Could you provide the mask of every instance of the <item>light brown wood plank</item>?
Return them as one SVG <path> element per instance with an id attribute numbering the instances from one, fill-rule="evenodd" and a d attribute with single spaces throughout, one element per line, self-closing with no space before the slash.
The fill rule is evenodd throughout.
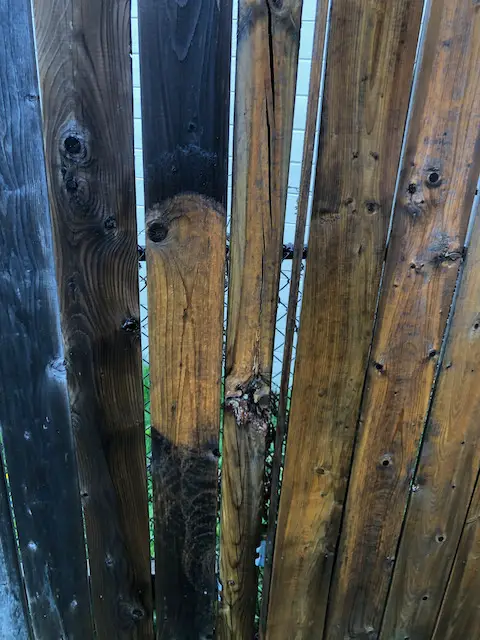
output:
<path id="1" fill-rule="evenodd" d="M 431 638 L 448 579 L 480 465 L 480 311 L 480 221 L 477 215 L 460 284 L 442 366 L 437 383 L 406 516 L 400 545 L 397 555 L 381 636 L 385 640 L 402 636 L 413 638 Z M 459 76 L 457 83 L 470 76 L 475 83 L 473 69 L 480 59 L 480 13 L 475 19 L 470 6 L 463 4 L 450 21 L 451 33 L 441 33 L 445 40 L 450 39 L 450 50 L 457 50 L 457 60 L 448 66 Z M 476 98 L 473 103 L 467 99 L 465 117 L 474 123 L 480 119 L 480 82 L 476 81 Z M 478 131 L 471 130 L 474 138 Z"/>
<path id="2" fill-rule="evenodd" d="M 445 596 L 432 640 L 451 640 L 466 639 L 477 640 L 480 636 L 480 483 L 478 479 L 463 531 Z"/>
<path id="3" fill-rule="evenodd" d="M 283 468 L 283 455 L 288 417 L 289 389 L 293 347 L 297 321 L 297 308 L 304 249 L 305 235 L 315 144 L 317 119 L 319 104 L 327 21 L 329 6 L 328 0 L 317 0 L 308 98 L 299 192 L 297 204 L 295 236 L 291 267 L 289 297 L 287 311 L 278 406 L 270 484 L 270 500 L 266 546 L 266 553 L 263 580 L 260 626 L 261 637 L 265 637 L 273 562 L 274 541 L 277 523 L 280 494 L 281 475 Z"/>
<path id="4" fill-rule="evenodd" d="M 326 84 L 323 104 L 319 152 L 299 338 L 275 551 L 267 635 L 271 639 L 309 638 L 316 639 L 322 636 L 333 562 L 350 465 L 352 448 L 373 324 L 375 308 L 411 83 L 415 50 L 423 2 L 399 0 L 390 3 L 338 0 L 333 3 L 327 54 Z"/>
<path id="5" fill-rule="evenodd" d="M 155 575 L 156 631 L 158 640 L 213 638 L 216 619 L 217 591 L 216 540 L 220 407 L 225 261 L 225 210 L 227 195 L 232 0 L 139 0 L 139 17 L 145 198 L 147 210 L 147 261 L 151 379 L 152 474 L 155 503 Z"/>
<path id="6" fill-rule="evenodd" d="M 214 200 L 197 194 L 177 195 L 152 208 L 147 215 L 147 250 L 150 344 L 151 360 L 150 364 L 153 473 L 155 493 L 156 582 L 162 595 L 157 638 L 206 638 L 214 630 L 216 592 L 215 567 L 215 541 L 217 510 L 217 470 L 219 451 L 220 395 L 224 297 L 225 211 Z"/>
<path id="7" fill-rule="evenodd" d="M 68 379 L 87 537 L 95 626 L 101 639 L 153 638 L 151 579 L 148 524 L 139 309 L 133 138 L 130 17 L 130 0 L 33 0 L 35 16 L 46 155 Z"/>
<path id="8" fill-rule="evenodd" d="M 231 244 L 226 366 L 221 513 L 220 579 L 222 586 L 217 635 L 222 639 L 252 640 L 257 588 L 256 548 L 260 542 L 264 491 L 263 486 L 266 435 L 271 421 L 271 405 L 270 390 L 273 346 L 293 118 L 302 0 L 289 0 L 279 3 L 263 0 L 239 0 L 238 24 Z"/>
<path id="9" fill-rule="evenodd" d="M 326 629 L 326 637 L 330 640 L 349 638 L 376 638 L 379 633 L 408 495 L 413 476 L 440 349 L 463 251 L 464 238 L 470 214 L 480 167 L 480 153 L 478 120 L 480 76 L 474 71 L 478 57 L 478 7 L 460 0 L 442 0 L 432 4 L 426 35 L 424 52 L 407 139 L 390 244 L 388 250 L 376 331 L 369 366 L 346 510 Z"/>

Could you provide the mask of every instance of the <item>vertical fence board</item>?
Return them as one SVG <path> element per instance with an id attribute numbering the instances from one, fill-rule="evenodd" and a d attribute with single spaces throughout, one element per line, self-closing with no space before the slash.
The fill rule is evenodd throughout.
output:
<path id="1" fill-rule="evenodd" d="M 293 119 L 302 4 L 301 0 L 283 2 L 240 0 L 238 18 L 231 245 L 227 338 L 221 516 L 220 576 L 222 588 L 219 618 L 219 638 L 251 639 L 253 635 L 257 588 L 256 548 L 260 543 L 264 491 L 263 486 L 266 436 L 272 420 L 272 411 L 270 391 L 273 347 Z"/>
<path id="2" fill-rule="evenodd" d="M 460 0 L 432 2 L 426 36 L 422 66 L 415 95 L 386 265 L 376 331 L 369 366 L 352 473 L 326 631 L 328 639 L 377 637 L 384 609 L 409 489 L 413 478 L 426 413 L 447 318 L 462 256 L 464 239 L 475 191 L 480 165 L 478 121 L 479 77 L 475 70 L 475 62 L 478 58 L 478 7 Z"/>
<path id="3" fill-rule="evenodd" d="M 394 569 L 393 577 L 381 635 L 386 640 L 397 637 L 430 638 L 432 634 L 480 466 L 480 379 L 478 367 L 480 360 L 480 222 L 477 214 L 455 305 L 455 309 L 426 430 Z M 464 131 L 475 137 L 474 127 L 480 122 L 480 79 L 470 81 L 473 86 L 469 87 L 468 76 L 480 59 L 480 13 L 474 18 L 472 8 L 464 4 L 454 13 L 447 33 L 442 33 L 443 41 L 450 40 L 450 50 L 457 51 L 449 67 L 459 83 L 465 87 L 463 115 L 465 126 L 454 133 L 453 140 L 463 139 Z M 458 142 L 456 152 L 459 158 L 464 147 Z M 449 81 L 448 69 L 444 76 L 444 86 Z M 445 113 L 452 106 L 445 100 Z M 458 185 L 450 183 L 449 188 L 459 190 Z"/>
<path id="4" fill-rule="evenodd" d="M 480 588 L 480 483 L 477 478 L 476 487 L 463 530 L 448 586 L 432 640 L 456 640 L 462 638 L 474 639 L 478 638 L 480 626 L 480 604 L 479 600 Z"/>
<path id="5" fill-rule="evenodd" d="M 30 639 L 28 616 L 26 604 L 23 580 L 21 576 L 18 562 L 16 546 L 9 508 L 7 489 L 3 466 L 0 465 L 0 589 L 0 637 L 5 639 L 14 638 L 20 640 L 26 640 Z M 3 17 L 1 11 L 0 17 Z"/>
<path id="6" fill-rule="evenodd" d="M 155 503 L 155 529 L 157 638 L 212 638 L 215 624 L 216 586 L 215 567 L 220 406 L 225 254 L 225 213 L 227 181 L 231 3 L 212 0 L 193 2 L 142 0 L 139 5 L 146 204 L 147 208 L 147 253 L 153 476 Z"/>
<path id="7" fill-rule="evenodd" d="M 289 426 L 289 433 L 277 531 L 267 634 L 271 638 L 319 638 L 322 633 L 334 555 L 339 529 L 371 333 L 411 82 L 416 43 L 422 10 L 422 1 L 396 0 L 388 3 L 338 0 L 332 4 L 316 181 Z"/>
<path id="8" fill-rule="evenodd" d="M 152 636 L 151 575 L 149 552 L 137 265 L 134 176 L 131 66 L 130 55 L 130 0 L 34 0 L 44 122 L 47 165 L 57 258 L 63 333 L 66 349 L 67 369 L 89 551 L 93 604 L 98 635 L 103 638 L 143 638 Z"/>
<path id="9" fill-rule="evenodd" d="M 62 349 L 47 193 L 30 1 L 26 0 L 11 2 L 1 0 L 0 5 L 0 299 L 0 421 L 18 532 L 27 595 L 35 638 L 91 638 L 93 634 L 91 619 L 81 508 L 68 403 L 64 358 Z"/>
<path id="10" fill-rule="evenodd" d="M 260 622 L 260 631 L 263 638 L 266 630 L 273 558 L 274 541 L 276 529 L 280 496 L 280 482 L 286 433 L 292 358 L 297 316 L 297 308 L 304 249 L 305 236 L 313 162 L 315 147 L 316 130 L 322 75 L 323 59 L 329 4 L 328 0 L 317 0 L 312 56 L 301 172 L 297 211 L 292 265 L 286 323 L 278 408 L 271 476 L 271 486 L 264 574 L 263 578 L 262 603 Z"/>

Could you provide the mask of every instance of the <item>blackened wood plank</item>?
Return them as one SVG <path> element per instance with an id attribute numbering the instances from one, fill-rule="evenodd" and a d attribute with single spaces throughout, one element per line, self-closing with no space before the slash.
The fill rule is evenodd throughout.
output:
<path id="1" fill-rule="evenodd" d="M 59 309 L 55 276 L 41 127 L 41 121 L 30 2 L 26 0 L 1 0 L 0 5 L 0 377 L 0 422 L 18 531 L 19 543 L 34 634 L 40 640 L 48 638 L 65 638 L 88 639 L 93 637 L 81 508 L 68 400 L 64 360 L 59 323 Z"/>
<path id="2" fill-rule="evenodd" d="M 330 639 L 375 637 L 379 634 L 410 487 L 413 479 L 439 355 L 462 255 L 465 236 L 480 168 L 480 136 L 479 123 L 480 77 L 476 71 L 479 50 L 478 7 L 460 0 L 441 0 L 431 4 L 418 82 L 415 93 L 386 264 L 376 330 L 369 366 L 359 428 L 359 440 L 355 453 L 326 635 Z M 411 585 L 407 576 L 399 588 L 408 590 Z M 412 637 L 424 637 L 417 628 Z M 387 631 L 385 639 L 393 637 Z"/>
<path id="3" fill-rule="evenodd" d="M 58 272 L 62 322 L 88 544 L 93 604 L 97 630 L 101 638 L 143 638 L 152 636 L 151 575 L 150 570 L 139 314 L 135 206 L 129 0 L 34 0 L 45 135 L 45 143 Z"/>
<path id="4" fill-rule="evenodd" d="M 152 436 L 152 467 L 155 501 L 155 529 L 157 637 L 165 640 L 213 638 L 217 595 L 215 566 L 220 409 L 221 358 L 223 323 L 229 96 L 230 92 L 231 2 L 213 0 L 140 0 L 139 6 L 144 165 L 147 214 L 147 255 Z"/>
<path id="5" fill-rule="evenodd" d="M 0 593 L 0 638 L 15 638 L 21 640 L 28 640 L 30 636 L 29 619 L 26 604 L 25 589 L 19 566 L 16 545 L 9 507 L 9 502 L 3 467 L 3 464 L 0 468 Z"/>
<path id="6" fill-rule="evenodd" d="M 249 639 L 253 637 L 257 590 L 256 550 L 261 540 L 262 516 L 266 508 L 264 502 L 264 466 L 267 433 L 271 427 L 273 405 L 270 391 L 273 347 L 282 247 L 300 32 L 302 1 L 240 0 L 238 18 L 231 243 L 227 338 L 224 427 L 224 455 L 222 471 L 220 578 L 222 586 L 218 633 L 221 639 Z"/>
<path id="7" fill-rule="evenodd" d="M 332 5 L 316 179 L 288 435 L 277 532 L 267 637 L 275 639 L 296 637 L 315 640 L 322 637 L 335 552 L 339 533 L 372 329 L 412 78 L 415 51 L 423 4 L 421 0 L 367 1 L 335 0 Z"/>

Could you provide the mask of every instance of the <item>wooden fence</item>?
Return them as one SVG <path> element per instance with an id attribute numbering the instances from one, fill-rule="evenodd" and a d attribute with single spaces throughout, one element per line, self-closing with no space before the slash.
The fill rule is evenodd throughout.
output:
<path id="1" fill-rule="evenodd" d="M 480 640 L 480 221 L 474 210 L 480 167 L 480 1 L 465 0 L 318 0 L 305 138 L 280 391 L 272 392 L 272 365 L 303 0 L 239 0 L 231 227 L 226 235 L 232 0 L 139 0 L 146 223 L 149 328 L 151 457 L 146 465 L 135 206 L 129 0 L 0 0 L 0 432 L 0 637 L 45 640 L 131 639 L 192 640 L 439 640 Z M 289 386 L 299 287 L 307 258 L 293 387 Z M 303 249 L 313 160 L 317 159 L 307 252 Z M 224 350 L 224 285 L 228 287 L 228 317 Z M 150 552 L 149 510 L 153 514 L 154 564 Z"/>

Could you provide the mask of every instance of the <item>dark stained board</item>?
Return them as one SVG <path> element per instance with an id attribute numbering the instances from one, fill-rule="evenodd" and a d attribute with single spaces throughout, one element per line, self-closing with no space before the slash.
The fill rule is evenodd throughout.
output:
<path id="1" fill-rule="evenodd" d="M 97 631 L 101 638 L 147 638 L 153 636 L 148 522 L 138 288 L 134 177 L 131 64 L 130 53 L 130 0 L 34 0 L 47 164 L 68 377 L 89 553 L 93 606 Z"/>
<path id="2" fill-rule="evenodd" d="M 265 637 L 273 559 L 274 542 L 278 513 L 280 494 L 281 475 L 283 468 L 283 455 L 288 417 L 289 388 L 293 348 L 297 322 L 297 307 L 304 250 L 304 245 L 315 144 L 316 131 L 323 63 L 323 59 L 329 3 L 327 0 L 317 0 L 308 97 L 299 193 L 297 204 L 295 233 L 290 280 L 290 285 L 286 321 L 278 406 L 275 434 L 274 449 L 270 482 L 271 486 L 265 561 L 262 590 L 262 604 L 260 620 L 260 634 Z"/>
<path id="3" fill-rule="evenodd" d="M 376 302 L 411 84 L 415 51 L 422 10 L 421 0 L 367 1 L 336 0 L 332 3 L 316 179 L 297 354 L 276 540 L 267 632 L 267 639 L 298 638 L 316 640 L 322 636 L 333 564 L 349 473 L 355 430 L 372 332 Z"/>
<path id="4" fill-rule="evenodd" d="M 3 466 L 0 469 L 0 598 L 0 638 L 12 638 L 23 640 L 28 640 L 30 636 L 29 620 L 26 605 L 25 591 L 22 577 L 20 571 L 14 534 L 9 507 L 8 496 Z"/>
<path id="5" fill-rule="evenodd" d="M 0 423 L 18 534 L 18 539 L 34 636 L 39 640 L 62 638 L 87 640 L 93 637 L 81 508 L 68 400 L 64 358 L 59 323 L 59 309 L 55 276 L 41 128 L 41 119 L 30 3 L 26 0 L 1 0 L 0 5 L 0 339 Z M 2 549 L 10 568 L 10 579 L 17 581 L 17 594 L 9 594 L 15 601 L 19 616 L 15 633 L 1 635 L 5 638 L 27 637 L 28 633 L 21 619 L 21 600 L 14 546 L 5 536 L 12 536 L 11 528 L 5 520 L 8 516 L 8 505 L 2 477 Z M 2 605 L 0 617 L 5 624 L 9 609 Z"/>
<path id="6" fill-rule="evenodd" d="M 220 413 L 225 261 L 225 242 L 232 6 L 230 0 L 139 0 L 139 14 L 145 190 L 147 213 L 147 254 L 152 443 L 152 466 L 154 493 L 157 636 L 161 640 L 213 638 L 217 599 L 217 579 L 215 568 Z"/>
<path id="7" fill-rule="evenodd" d="M 368 371 L 354 459 L 325 635 L 329 640 L 378 637 L 409 493 L 412 483 L 440 350 L 463 252 L 464 241 L 480 168 L 479 120 L 480 80 L 478 69 L 480 12 L 475 4 L 461 0 L 441 0 L 431 4 L 417 87 L 415 92 L 383 282 L 376 329 Z M 418 593 L 409 569 L 394 587 L 391 598 L 404 597 L 395 629 L 381 634 L 387 640 L 403 636 L 403 614 L 413 638 L 431 637 L 427 619 L 429 590 L 423 593 L 420 585 L 444 580 L 445 563 L 432 561 L 432 571 L 440 574 L 420 577 Z M 430 427 L 417 480 L 421 501 L 424 470 L 427 486 L 424 496 L 426 510 L 435 509 L 435 492 L 431 483 L 451 484 L 447 467 L 461 462 L 453 453 L 443 469 L 436 469 L 435 444 L 429 440 L 434 430 L 438 435 L 438 452 L 459 436 L 466 427 L 455 418 L 450 428 L 439 403 L 432 416 L 439 423 Z M 407 541 L 412 523 L 407 521 L 406 542 L 414 564 L 427 549 L 419 538 L 436 516 L 431 510 L 413 534 L 416 541 Z M 466 494 L 473 484 L 468 472 L 475 464 L 466 445 L 463 470 Z M 416 601 L 426 596 L 425 621 L 416 618 L 415 606 L 409 601 L 412 592 Z M 450 388 L 467 420 L 469 405 L 459 399 L 460 386 L 467 383 L 466 377 L 458 388 Z M 457 498 L 449 497 L 463 522 L 466 496 Z M 437 486 L 446 496 L 452 491 L 451 486 Z M 443 377 L 462 376 L 458 360 L 457 371 Z M 401 550 L 399 572 L 407 561 Z M 440 516 L 438 525 L 448 527 L 448 523 Z M 440 529 L 429 536 L 443 536 Z M 448 396 L 438 402 L 450 402 Z M 432 466 L 427 470 L 429 454 Z M 441 508 L 448 510 L 448 500 Z"/>
<path id="8" fill-rule="evenodd" d="M 267 433 L 271 427 L 273 405 L 270 392 L 272 358 L 292 131 L 302 4 L 302 0 L 272 1 L 240 0 L 238 18 L 231 243 L 230 248 L 224 426 L 221 511 L 220 578 L 222 588 L 218 620 L 218 638 L 251 640 L 254 634 L 254 620 L 257 592 L 256 548 L 260 545 L 264 497 L 264 466 Z"/>
<path id="9" fill-rule="evenodd" d="M 480 295 L 480 222 L 477 214 L 459 288 L 442 364 L 429 417 L 398 551 L 381 635 L 386 640 L 402 635 L 414 638 L 431 638 L 480 466 Z M 442 115 L 452 150 L 444 154 L 446 163 L 458 166 L 455 183 L 449 182 L 449 188 L 462 198 L 463 176 L 459 169 L 472 161 L 471 150 L 480 143 L 479 127 L 480 115 L 480 79 L 474 71 L 480 60 L 480 14 L 470 4 L 460 3 L 455 8 L 452 3 L 443 17 L 439 40 L 450 43 L 443 67 L 441 109 L 438 105 L 435 111 L 440 126 Z M 457 108 L 460 101 L 459 119 L 454 127 L 449 113 Z M 446 98 L 449 85 L 451 94 L 461 94 L 454 103 Z"/>
<path id="10" fill-rule="evenodd" d="M 477 482 L 460 540 L 453 567 L 432 640 L 457 640 L 462 638 L 474 640 L 480 637 L 480 490 L 480 483 L 478 478 Z"/>

